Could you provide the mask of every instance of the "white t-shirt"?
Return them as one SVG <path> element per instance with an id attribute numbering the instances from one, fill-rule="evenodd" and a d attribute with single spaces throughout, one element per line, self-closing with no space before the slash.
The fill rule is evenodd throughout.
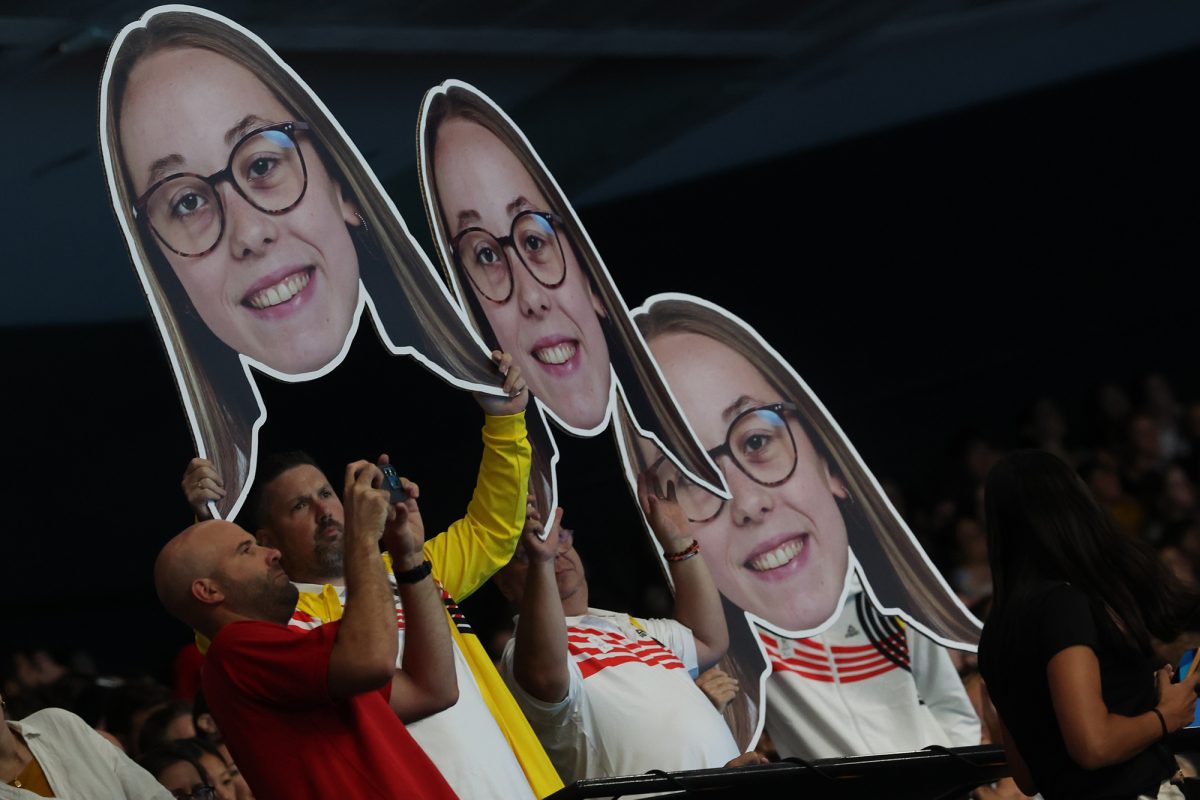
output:
<path id="1" fill-rule="evenodd" d="M 462 798 L 506 800 L 535 797 L 527 778 L 482 695 L 469 665 L 456 640 L 452 639 L 459 700 L 450 708 L 405 726 L 408 731 L 438 768 L 456 794 Z M 394 577 L 389 571 L 397 614 L 399 646 L 396 667 L 402 668 L 405 641 L 404 614 Z M 322 623 L 297 609 L 289 623 L 292 627 L 313 628 Z M 295 583 L 300 592 L 319 593 L 324 589 L 322 585 Z M 454 607 L 448 609 L 456 622 L 462 623 L 462 614 Z M 345 605 L 345 586 L 336 588 L 340 602 Z M 448 594 L 439 588 L 444 602 L 453 603 Z"/>
<path id="2" fill-rule="evenodd" d="M 812 759 L 916 751 L 930 745 L 955 746 L 977 745 L 980 741 L 980 722 L 945 648 L 899 622 L 898 618 L 881 616 L 861 590 L 850 594 L 837 621 L 822 634 L 798 641 L 758 629 L 773 670 L 767 681 L 766 727 L 781 757 Z"/>
<path id="3" fill-rule="evenodd" d="M 584 616 L 567 617 L 570 683 L 566 698 L 556 703 L 545 703 L 530 696 L 518 686 L 512 674 L 516 638 L 509 640 L 502 658 L 502 674 L 565 783 L 587 778 L 635 775 L 654 768 L 669 771 L 721 767 L 740 753 L 728 727 L 705 694 L 693 683 L 698 665 L 694 637 L 688 628 L 672 620 L 634 620 L 629 615 L 589 608 Z"/>

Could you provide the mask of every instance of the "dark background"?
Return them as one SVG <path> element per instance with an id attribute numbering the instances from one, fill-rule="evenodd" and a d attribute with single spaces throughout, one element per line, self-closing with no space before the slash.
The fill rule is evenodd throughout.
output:
<path id="1" fill-rule="evenodd" d="M 967 431 L 984 430 L 1012 442 L 1021 411 L 1042 394 L 1057 398 L 1071 419 L 1088 420 L 1092 391 L 1104 380 L 1133 385 L 1150 371 L 1162 371 L 1184 398 L 1198 399 L 1196 356 L 1198 170 L 1195 89 L 1200 50 L 1184 49 L 1089 75 L 706 175 L 580 205 L 580 215 L 630 306 L 659 291 L 685 291 L 716 301 L 756 326 L 812 386 L 879 478 L 895 480 L 914 502 L 937 495 Z M 161 611 L 151 588 L 151 565 L 160 544 L 191 521 L 177 484 L 193 448 L 158 336 L 146 316 L 86 323 L 0 326 L 0 351 L 5 357 L 4 467 L 0 653 L 36 645 L 91 652 L 102 671 L 164 673 L 171 656 L 191 635 Z M 462 513 L 478 466 L 480 413 L 472 402 L 408 361 L 387 356 L 370 325 L 362 325 L 347 360 L 331 375 L 306 385 L 259 380 L 269 413 L 262 446 L 310 448 L 338 484 L 343 463 L 385 450 L 423 487 L 423 506 L 431 534 Z M 642 610 L 660 600 L 663 589 L 623 480 L 610 434 L 583 441 L 561 434 L 561 500 L 592 578 L 594 604 Z M 136 289 L 114 226 L 103 244 L 80 243 L 75 255 Z M 385 183 L 423 246 L 432 254 L 414 177 L 399 168 Z M 507 613 L 490 588 L 465 605 L 470 615 L 495 622 Z M 550 130 L 527 131 L 571 197 L 576 187 L 556 169 Z M 4 275 L 34 273 L 54 287 L 55 263 L 8 263 Z M 34 207 L 2 224 L 14 239 L 49 209 Z M 108 215 L 94 204 L 72 209 L 67 196 L 54 214 Z"/>

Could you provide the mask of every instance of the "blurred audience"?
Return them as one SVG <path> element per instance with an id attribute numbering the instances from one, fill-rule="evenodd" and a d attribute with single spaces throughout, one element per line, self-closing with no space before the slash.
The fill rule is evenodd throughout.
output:
<path id="1" fill-rule="evenodd" d="M 1033 393 L 1020 417 L 984 420 L 945 448 L 935 485 L 921 485 L 919 475 L 880 476 L 888 495 L 961 598 L 981 620 L 986 617 L 992 589 L 982 512 L 982 485 L 993 463 L 1016 446 L 1031 446 L 1054 454 L 1075 468 L 1118 532 L 1153 545 L 1162 564 L 1185 585 L 1200 586 L 1200 500 L 1200 401 L 1159 373 L 1150 373 L 1136 383 L 1103 383 L 1090 398 Z M 12 650 L 0 663 L 0 687 L 7 704 L 0 718 L 0 795 L 7 781 L 20 780 L 31 761 L 38 761 L 57 796 L 166 797 L 158 790 L 165 786 L 175 797 L 247 800 L 253 796 L 231 759 L 198 685 L 203 656 L 190 644 L 178 652 L 163 683 L 144 675 L 102 677 L 89 654 L 60 652 L 34 645 Z M 67 778 L 53 772 L 54 756 L 34 760 L 38 748 L 57 747 L 63 735 L 73 748 L 85 741 L 90 758 L 101 758 L 126 795 L 84 784 L 83 770 Z M 974 654 L 954 652 L 952 656 L 970 698 L 984 724 L 984 741 L 998 742 L 994 712 Z M 740 690 L 735 679 L 715 667 L 701 674 L 695 683 L 718 710 Z M 1186 647 L 1200 645 L 1200 634 L 1191 631 L 1172 644 L 1155 643 L 1156 654 L 1175 664 Z M 979 798 L 1021 797 L 1010 780 L 974 792 Z M 491 657 L 498 658 L 512 633 L 511 625 L 487 640 Z M 103 738 L 138 760 L 162 786 L 138 783 L 143 773 Z M 767 752 L 771 745 L 765 735 L 758 750 Z"/>

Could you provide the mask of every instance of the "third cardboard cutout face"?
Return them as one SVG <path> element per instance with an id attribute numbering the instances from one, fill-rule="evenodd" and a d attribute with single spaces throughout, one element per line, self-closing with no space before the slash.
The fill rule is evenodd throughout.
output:
<path id="1" fill-rule="evenodd" d="M 629 476 L 648 468 L 656 474 L 660 487 L 672 482 L 718 589 L 726 599 L 777 633 L 802 637 L 826 627 L 840 612 L 853 566 L 857 566 L 864 584 L 882 610 L 902 616 L 923 632 L 944 643 L 974 646 L 979 625 L 956 599 L 829 413 L 787 362 L 747 324 L 709 302 L 680 294 L 654 297 L 633 314 L 673 393 L 706 450 L 722 471 L 731 494 L 726 500 L 693 483 L 651 443 L 638 437 L 624 436 Z"/>
<path id="2" fill-rule="evenodd" d="M 654 452 L 658 486 L 675 485 L 717 587 L 734 604 L 784 630 L 816 629 L 830 617 L 842 594 L 849 558 L 846 524 L 839 503 L 848 497 L 842 478 L 831 470 L 828 457 L 816 447 L 796 407 L 747 357 L 723 342 L 699 333 L 680 332 L 663 334 L 650 341 L 652 352 L 703 445 L 723 469 L 732 497 L 727 502 L 686 480 L 675 465 Z"/>

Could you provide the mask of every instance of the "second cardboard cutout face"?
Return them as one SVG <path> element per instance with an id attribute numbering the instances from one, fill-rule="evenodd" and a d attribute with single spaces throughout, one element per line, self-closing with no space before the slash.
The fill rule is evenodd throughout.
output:
<path id="1" fill-rule="evenodd" d="M 426 94 L 419 122 L 419 159 L 424 200 L 447 279 L 476 331 L 488 345 L 506 350 L 520 366 L 537 401 L 560 425 L 576 435 L 589 436 L 604 430 L 616 404 L 625 407 L 640 430 L 663 447 L 693 480 L 719 493 L 724 492 L 719 475 L 697 444 L 636 329 L 610 273 L 562 191 L 515 123 L 486 96 L 466 83 L 448 81 Z"/>

